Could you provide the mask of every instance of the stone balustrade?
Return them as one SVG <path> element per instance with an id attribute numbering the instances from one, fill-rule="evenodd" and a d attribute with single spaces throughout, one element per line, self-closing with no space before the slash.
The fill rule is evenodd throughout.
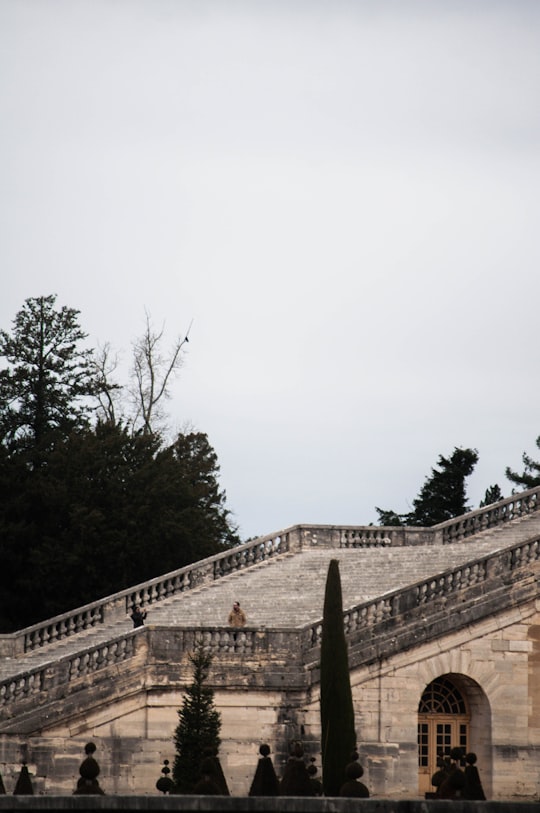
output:
<path id="1" fill-rule="evenodd" d="M 104 614 L 104 604 L 94 604 L 70 614 L 57 617 L 40 625 L 30 628 L 24 632 L 24 651 L 30 651 L 66 637 L 89 629 L 103 622 Z"/>
<path id="2" fill-rule="evenodd" d="M 291 537 L 298 536 L 298 528 L 293 528 L 261 537 L 156 578 L 108 597 L 11 634 L 0 635 L 0 657 L 16 657 L 104 623 L 124 619 L 136 604 L 147 606 L 179 593 L 206 585 L 233 572 L 265 561 L 292 550 Z"/>
<path id="3" fill-rule="evenodd" d="M 532 489 L 516 494 L 492 504 L 468 513 L 456 519 L 452 519 L 434 526 L 433 530 L 440 536 L 443 544 L 448 544 L 502 525 L 540 510 L 540 486 Z"/>
<path id="4" fill-rule="evenodd" d="M 44 693 L 48 695 L 56 688 L 64 686 L 82 677 L 127 660 L 134 656 L 136 650 L 135 643 L 140 630 L 136 630 L 101 645 L 90 647 L 74 656 L 66 656 L 54 662 L 27 671 L 20 675 L 0 681 L 0 709 L 13 705 L 22 699 L 28 700 Z"/>
<path id="5" fill-rule="evenodd" d="M 173 643 L 169 634 L 162 639 L 153 635 L 152 627 L 140 628 L 101 645 L 90 647 L 74 656 L 67 656 L 40 669 L 32 669 L 18 676 L 0 681 L 0 707 L 11 717 L 11 708 L 23 699 L 32 699 L 62 684 L 64 693 L 69 693 L 69 684 L 94 672 L 130 659 L 136 654 L 139 636 L 151 650 L 151 656 L 158 660 L 179 662 L 192 650 L 196 641 L 201 641 L 204 647 L 214 655 L 222 657 L 230 653 L 271 659 L 274 664 L 287 661 L 286 653 L 290 660 L 300 659 L 304 664 L 313 663 L 317 658 L 312 652 L 320 647 L 322 634 L 322 620 L 301 629 L 280 630 L 218 627 L 211 629 L 188 628 L 176 630 Z M 424 617 L 433 617 L 440 605 L 464 597 L 468 589 L 482 587 L 482 593 L 489 592 L 482 586 L 489 582 L 499 590 L 518 578 L 521 571 L 530 581 L 530 569 L 540 561 L 540 537 L 483 557 L 407 587 L 363 603 L 344 612 L 345 631 L 349 641 L 375 639 L 376 628 L 403 620 L 420 610 Z"/>
<path id="6" fill-rule="evenodd" d="M 124 661 L 132 657 L 135 653 L 135 645 L 136 633 L 133 632 L 102 645 L 95 646 L 69 659 L 68 674 L 68 680 L 74 680 L 80 677 L 84 677 L 98 670 Z"/>
<path id="7" fill-rule="evenodd" d="M 442 599 L 447 599 L 503 573 L 508 578 L 523 567 L 540 561 L 540 537 L 489 555 L 450 570 L 406 588 L 390 592 L 382 597 L 361 604 L 344 613 L 344 623 L 346 635 L 350 638 L 360 632 L 367 637 L 374 627 L 391 619 L 400 617 L 414 608 L 424 607 L 427 611 Z M 309 648 L 320 647 L 322 634 L 322 621 L 306 627 L 306 641 Z"/>
<path id="8" fill-rule="evenodd" d="M 241 545 L 95 602 L 11 634 L 0 635 L 0 657 L 15 657 L 111 621 L 125 619 L 135 604 L 147 606 L 179 593 L 207 585 L 218 579 L 286 553 L 293 553 L 308 547 L 354 548 L 430 544 L 450 544 L 487 530 L 493 529 L 540 510 L 540 486 L 505 499 L 457 518 L 429 528 L 362 526 L 321 526 L 299 525 L 249 541 Z"/>

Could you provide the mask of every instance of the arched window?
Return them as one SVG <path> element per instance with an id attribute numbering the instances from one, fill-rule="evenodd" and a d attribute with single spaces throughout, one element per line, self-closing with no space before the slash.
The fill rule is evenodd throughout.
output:
<path id="1" fill-rule="evenodd" d="M 434 790 L 430 779 L 437 769 L 437 756 L 448 753 L 452 747 L 459 746 L 468 751 L 469 728 L 470 716 L 466 699 L 448 676 L 442 676 L 431 682 L 425 689 L 420 700 L 418 710 L 418 741 L 419 787 L 422 794 Z"/>
<path id="2" fill-rule="evenodd" d="M 447 677 L 442 677 L 435 680 L 426 687 L 419 704 L 419 714 L 467 714 L 467 708 L 464 699 L 459 691 L 453 683 Z"/>

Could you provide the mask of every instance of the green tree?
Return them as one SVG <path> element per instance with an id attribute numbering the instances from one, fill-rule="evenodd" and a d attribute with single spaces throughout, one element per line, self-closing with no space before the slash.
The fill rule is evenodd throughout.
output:
<path id="1" fill-rule="evenodd" d="M 479 505 L 480 508 L 493 504 L 505 498 L 504 497 L 498 484 L 494 484 L 486 489 L 484 496 Z"/>
<path id="2" fill-rule="evenodd" d="M 508 467 L 506 468 L 505 473 L 508 480 L 521 488 L 526 490 L 540 485 L 540 462 L 535 460 L 524 452 L 522 456 L 522 461 L 524 465 L 524 471 L 520 474 Z M 536 446 L 540 451 L 540 435 L 536 440 Z"/>
<path id="3" fill-rule="evenodd" d="M 213 689 L 205 684 L 208 679 L 212 660 L 211 655 L 206 651 L 200 642 L 189 656 L 193 671 L 193 680 L 186 690 L 182 706 L 178 711 L 179 721 L 175 730 L 174 741 L 176 751 L 172 775 L 178 793 L 190 793 L 199 779 L 201 762 L 209 751 L 217 753 L 220 745 L 221 716 L 215 707 Z"/>
<path id="4" fill-rule="evenodd" d="M 403 520 L 405 520 L 408 515 L 400 515 L 392 510 L 387 510 L 375 508 L 379 515 L 379 524 L 383 526 L 401 526 L 407 523 Z"/>
<path id="5" fill-rule="evenodd" d="M 425 482 L 417 497 L 413 501 L 413 510 L 403 515 L 392 511 L 376 508 L 381 524 L 429 527 L 461 515 L 470 510 L 466 502 L 466 493 L 465 480 L 472 472 L 478 460 L 478 452 L 473 449 L 462 449 L 456 447 L 450 457 L 439 456 L 437 463 L 439 468 L 432 468 L 430 477 L 426 478 Z"/>
<path id="6" fill-rule="evenodd" d="M 356 738 L 353 706 L 348 659 L 348 651 L 344 628 L 341 581 L 338 560 L 330 560 L 326 583 L 323 616 L 321 648 L 320 707 L 321 729 L 322 777 L 325 796 L 338 796 L 340 788 L 345 780 L 345 769 L 356 746 Z"/>
<path id="7" fill-rule="evenodd" d="M 56 296 L 28 298 L 15 318 L 12 335 L 0 329 L 0 354 L 8 364 L 0 373 L 0 442 L 11 451 L 29 451 L 32 463 L 37 464 L 59 436 L 64 437 L 75 427 L 87 424 L 92 405 L 89 399 L 97 394 L 99 386 L 93 370 L 92 349 L 82 349 L 81 344 L 87 337 L 78 324 L 79 311 L 66 307 L 55 309 Z"/>
<path id="8" fill-rule="evenodd" d="M 191 553 L 198 558 L 202 558 L 239 544 L 240 540 L 231 513 L 226 507 L 226 492 L 220 488 L 218 458 L 205 433 L 191 432 L 185 434 L 180 433 L 173 444 L 165 452 L 166 456 L 171 455 L 176 467 L 178 482 L 178 502 L 174 508 L 178 511 L 185 547 L 189 542 Z"/>
<path id="9" fill-rule="evenodd" d="M 217 480 L 219 469 L 215 453 L 202 432 L 179 436 L 171 447 L 162 447 L 159 437 L 142 432 L 133 435 L 127 428 L 111 423 L 100 423 L 75 431 L 54 446 L 44 468 L 32 472 L 17 460 L 0 459 L 0 482 L 5 485 L 0 511 L 0 525 L 4 563 L 0 571 L 0 621 L 4 632 L 26 626 L 204 558 L 239 543 Z"/>
<path id="10" fill-rule="evenodd" d="M 34 498 L 39 498 L 39 489 L 36 485 L 36 478 L 20 456 L 11 457 L 6 447 L 0 443 L 0 492 L 2 496 L 0 503 L 0 631 L 9 632 L 26 625 L 28 604 L 33 604 L 35 593 L 32 586 L 33 570 L 30 552 L 36 535 L 36 528 L 33 520 Z"/>
<path id="11" fill-rule="evenodd" d="M 28 299 L 16 318 L 13 336 L 0 331 L 0 349 L 8 363 L 0 373 L 0 548 L 0 630 L 8 633 L 217 553 L 240 542 L 220 485 L 217 456 L 203 433 L 181 433 L 169 444 L 150 426 L 166 393 L 168 377 L 178 365 L 179 341 L 163 373 L 160 366 L 163 358 L 157 351 L 161 336 L 155 337 L 146 368 L 153 373 L 160 387 L 149 391 L 145 419 L 136 430 L 133 418 L 123 417 L 114 400 L 120 388 L 107 380 L 114 365 L 108 363 L 106 354 L 97 362 L 90 351 L 78 347 L 86 337 L 78 326 L 78 312 L 70 308 L 54 309 L 55 296 Z"/>

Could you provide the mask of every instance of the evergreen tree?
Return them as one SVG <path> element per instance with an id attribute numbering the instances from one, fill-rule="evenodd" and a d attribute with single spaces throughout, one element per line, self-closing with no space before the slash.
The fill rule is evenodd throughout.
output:
<path id="1" fill-rule="evenodd" d="M 174 741 L 176 752 L 173 767 L 173 778 L 177 793 L 191 793 L 199 778 L 202 760 L 211 752 L 217 754 L 221 741 L 219 736 L 221 727 L 221 717 L 214 704 L 214 691 L 205 684 L 208 678 L 212 659 L 210 655 L 200 642 L 189 656 L 193 669 L 193 680 L 185 694 L 182 707 L 178 712 L 179 721 L 174 734 Z"/>
<path id="2" fill-rule="evenodd" d="M 354 715 L 348 660 L 348 651 L 344 628 L 341 581 L 338 560 L 331 560 L 327 575 L 324 604 L 321 647 L 320 707 L 321 727 L 322 777 L 325 796 L 338 796 L 340 788 L 345 780 L 345 769 L 356 746 Z"/>
<path id="3" fill-rule="evenodd" d="M 470 510 L 466 503 L 465 479 L 471 474 L 478 460 L 478 452 L 473 449 L 462 449 L 456 447 L 450 457 L 439 456 L 437 463 L 440 469 L 432 468 L 430 477 L 425 482 L 416 499 L 413 500 L 413 511 L 400 515 L 393 511 L 377 508 L 381 525 L 400 525 L 429 527 L 461 515 Z"/>
<path id="4" fill-rule="evenodd" d="M 186 548 L 189 544 L 193 561 L 239 544 L 237 529 L 226 506 L 226 492 L 219 487 L 219 471 L 218 458 L 205 433 L 191 432 L 186 434 L 179 434 L 174 442 L 166 451 L 166 455 L 172 455 L 172 461 L 175 465 L 178 501 L 176 505 L 182 530 L 181 540 Z"/>
<path id="5" fill-rule="evenodd" d="M 0 373 L 0 520 L 0 631 L 8 633 L 230 548 L 240 542 L 225 503 L 225 492 L 220 489 L 217 457 L 204 433 L 179 434 L 168 446 L 160 433 L 152 431 L 149 419 L 136 431 L 132 419 L 118 419 L 111 396 L 120 388 L 107 382 L 108 364 L 97 365 L 90 350 L 79 349 L 86 336 L 78 326 L 78 312 L 69 308 L 55 309 L 55 296 L 28 299 L 16 319 L 12 337 L 0 330 L 0 350 L 8 364 Z M 153 416 L 166 393 L 167 380 L 177 362 L 178 346 L 156 392 L 151 393 Z M 93 411 L 100 395 L 110 401 L 110 408 Z M 159 376 L 160 356 L 156 351 L 149 366 Z"/>
<path id="6" fill-rule="evenodd" d="M 127 428 L 111 423 L 99 423 L 94 427 L 74 431 L 51 451 L 44 468 L 32 472 L 17 459 L 8 460 L 0 446 L 0 484 L 4 498 L 0 504 L 0 534 L 3 562 L 0 571 L 0 630 L 9 631 L 43 620 L 224 550 L 239 543 L 217 482 L 217 459 L 204 433 L 179 436 L 171 447 L 162 448 L 158 437 L 141 432 L 133 436 Z"/>
<path id="7" fill-rule="evenodd" d="M 65 437 L 74 427 L 86 425 L 91 407 L 89 397 L 97 394 L 99 387 L 93 371 L 92 350 L 80 348 L 86 336 L 78 324 L 79 311 L 69 308 L 55 309 L 56 296 L 28 298 L 15 318 L 12 336 L 0 329 L 0 355 L 6 359 L 8 365 L 0 371 L 0 442 L 11 452 L 29 451 L 32 465 L 37 465 L 58 437 Z"/>
<path id="8" fill-rule="evenodd" d="M 522 456 L 522 461 L 524 465 L 524 471 L 520 474 L 514 471 L 510 467 L 506 467 L 505 474 L 509 481 L 519 486 L 523 491 L 540 485 L 540 462 L 535 460 L 524 452 Z M 536 440 L 536 445 L 540 451 L 540 435 Z"/>
<path id="9" fill-rule="evenodd" d="M 484 497 L 481 501 L 479 507 L 481 508 L 495 503 L 505 498 L 504 497 L 498 484 L 494 484 L 486 489 Z"/>
<path id="10" fill-rule="evenodd" d="M 375 508 L 379 515 L 379 524 L 382 526 L 401 526 L 406 524 L 404 520 L 407 515 L 400 515 L 392 510 L 387 510 Z"/>

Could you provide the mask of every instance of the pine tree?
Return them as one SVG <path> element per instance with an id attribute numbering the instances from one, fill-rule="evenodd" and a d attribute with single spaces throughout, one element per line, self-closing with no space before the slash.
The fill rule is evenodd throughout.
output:
<path id="1" fill-rule="evenodd" d="M 429 527 L 461 515 L 471 509 L 467 506 L 465 480 L 472 472 L 478 460 L 478 452 L 473 449 L 462 449 L 456 447 L 450 457 L 439 456 L 437 463 L 439 468 L 432 468 L 430 477 L 426 478 L 425 482 L 417 497 L 413 501 L 413 510 L 408 513 L 400 515 L 393 511 L 377 508 L 381 525 L 400 525 Z"/>
<path id="2" fill-rule="evenodd" d="M 493 504 L 505 498 L 504 497 L 498 484 L 494 484 L 486 489 L 484 497 L 481 501 L 479 505 L 480 508 L 488 506 Z"/>
<path id="3" fill-rule="evenodd" d="M 172 362 L 163 374 L 160 353 L 153 353 L 149 363 L 161 381 L 158 391 L 151 391 L 144 430 L 114 408 L 113 396 L 122 388 L 107 382 L 108 364 L 96 362 L 92 351 L 84 349 L 85 334 L 78 325 L 78 310 L 55 306 L 55 295 L 28 299 L 14 320 L 12 333 L 0 330 L 0 538 L 3 546 L 0 573 L 0 632 L 11 632 L 233 547 L 240 542 L 220 485 L 218 459 L 204 432 L 179 433 L 170 443 L 162 433 L 151 430 L 150 415 L 157 419 L 157 406 L 166 395 L 166 382 L 174 366 Z"/>
<path id="4" fill-rule="evenodd" d="M 0 329 L 0 355 L 6 358 L 7 366 L 0 371 L 0 441 L 11 451 L 29 450 L 31 463 L 35 466 L 51 448 L 56 437 L 66 437 L 73 428 L 86 425 L 91 408 L 89 397 L 97 395 L 99 385 L 94 373 L 92 350 L 82 348 L 81 344 L 87 337 L 78 324 L 79 311 L 65 307 L 55 310 L 55 295 L 45 297 L 29 298 L 15 317 L 13 334 Z"/>
<path id="5" fill-rule="evenodd" d="M 345 780 L 345 769 L 356 746 L 356 739 L 353 704 L 348 661 L 348 651 L 344 628 L 341 581 L 338 560 L 331 560 L 327 576 L 324 604 L 321 647 L 320 709 L 321 725 L 322 777 L 325 796 L 338 796 L 340 788 Z"/>
<path id="6" fill-rule="evenodd" d="M 182 707 L 178 712 L 179 722 L 175 731 L 174 740 L 176 751 L 173 767 L 173 777 L 177 793 L 190 793 L 200 777 L 200 767 L 203 759 L 211 751 L 217 754 L 221 741 L 219 735 L 221 727 L 221 717 L 214 704 L 214 691 L 209 687 L 204 685 L 208 678 L 212 659 L 211 655 L 206 651 L 200 642 L 189 656 L 193 669 L 193 681 L 186 691 Z"/>
<path id="7" fill-rule="evenodd" d="M 520 474 L 514 471 L 509 467 L 506 468 L 505 473 L 508 480 L 524 489 L 530 489 L 540 485 L 540 461 L 536 461 L 524 452 L 522 456 L 522 461 L 524 465 L 524 471 Z M 536 445 L 540 450 L 540 435 L 536 440 Z"/>

